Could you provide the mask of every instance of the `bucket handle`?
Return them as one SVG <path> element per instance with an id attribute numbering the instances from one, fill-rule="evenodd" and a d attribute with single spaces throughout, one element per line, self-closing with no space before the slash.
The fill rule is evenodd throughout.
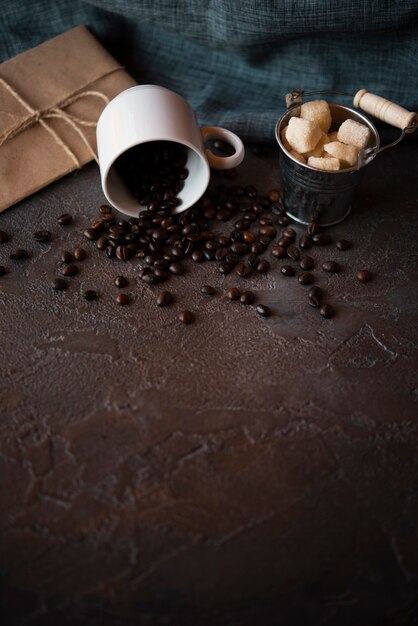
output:
<path id="1" fill-rule="evenodd" d="M 393 147 L 403 139 L 405 135 L 415 131 L 417 127 L 417 114 L 408 110 L 393 102 L 375 94 L 370 93 L 365 89 L 361 89 L 354 95 L 353 103 L 356 108 L 359 108 L 380 120 L 402 130 L 401 135 L 394 141 L 378 149 L 369 149 L 364 151 L 367 158 L 373 157 L 384 150 Z"/>

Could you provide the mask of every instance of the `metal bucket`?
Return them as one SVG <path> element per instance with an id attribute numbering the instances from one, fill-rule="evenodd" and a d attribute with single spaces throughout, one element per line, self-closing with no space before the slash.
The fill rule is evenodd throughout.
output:
<path id="1" fill-rule="evenodd" d="M 283 199 L 287 214 L 296 221 L 303 224 L 316 222 L 324 226 L 329 226 L 341 222 L 350 212 L 354 193 L 361 179 L 364 168 L 376 155 L 380 149 L 380 138 L 375 126 L 363 115 L 345 106 L 328 102 L 331 111 L 332 125 L 329 132 L 337 130 L 344 120 L 351 119 L 366 125 L 371 130 L 371 138 L 364 152 L 368 157 L 359 159 L 359 165 L 342 170 L 334 171 L 323 171 L 302 163 L 293 157 L 285 148 L 281 139 L 281 132 L 287 125 L 291 116 L 299 116 L 300 106 L 295 106 L 280 118 L 276 126 L 276 139 L 280 148 L 280 165 L 282 177 Z"/>

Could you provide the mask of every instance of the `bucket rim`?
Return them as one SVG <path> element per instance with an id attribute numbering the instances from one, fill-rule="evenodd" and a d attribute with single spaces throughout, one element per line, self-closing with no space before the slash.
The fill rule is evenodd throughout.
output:
<path id="1" fill-rule="evenodd" d="M 361 166 L 354 166 L 340 170 L 320 170 L 299 161 L 289 153 L 282 143 L 280 135 L 280 128 L 285 118 L 290 117 L 292 112 L 301 107 L 301 104 L 296 105 L 285 111 L 276 123 L 275 130 L 275 137 L 280 148 L 287 157 L 300 166 L 312 171 L 318 172 L 322 171 L 327 174 L 332 175 L 339 175 L 358 171 L 368 164 L 374 159 L 380 148 L 380 136 L 374 124 L 364 115 L 347 106 L 329 101 L 326 102 L 332 107 L 347 111 L 362 119 L 367 126 L 372 130 L 376 139 L 375 154 Z"/>

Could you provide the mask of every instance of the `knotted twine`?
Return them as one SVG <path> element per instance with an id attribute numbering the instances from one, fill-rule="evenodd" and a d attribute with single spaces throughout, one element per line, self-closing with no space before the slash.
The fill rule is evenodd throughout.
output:
<path id="1" fill-rule="evenodd" d="M 26 101 L 8 81 L 0 76 L 0 83 L 28 112 L 28 116 L 22 116 L 21 120 L 17 122 L 0 135 L 0 147 L 6 142 L 10 140 L 28 128 L 38 123 L 48 132 L 49 132 L 57 143 L 74 163 L 77 168 L 81 167 L 81 163 L 77 157 L 67 144 L 62 140 L 55 130 L 44 121 L 55 118 L 65 121 L 79 136 L 87 148 L 93 159 L 98 163 L 98 157 L 89 142 L 86 136 L 78 126 L 93 128 L 97 126 L 97 122 L 89 121 L 67 112 L 65 108 L 81 99 L 88 97 L 93 97 L 101 99 L 107 105 L 110 99 L 103 93 L 99 91 L 87 89 L 91 82 L 81 87 L 56 104 L 43 110 L 36 110 Z M 96 82 L 113 73 L 124 69 L 121 65 L 107 72 L 93 81 Z M 15 115 L 5 111 L 0 111 L 9 115 Z"/>

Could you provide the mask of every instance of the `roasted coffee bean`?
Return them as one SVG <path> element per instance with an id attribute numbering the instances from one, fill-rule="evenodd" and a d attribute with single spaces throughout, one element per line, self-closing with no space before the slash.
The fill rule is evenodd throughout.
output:
<path id="1" fill-rule="evenodd" d="M 265 317 L 269 317 L 271 314 L 271 309 L 267 305 L 259 304 L 256 307 L 256 311 L 260 316 Z"/>
<path id="2" fill-rule="evenodd" d="M 157 305 L 160 307 L 165 307 L 170 305 L 173 301 L 173 297 L 171 293 L 167 291 L 162 291 L 157 297 Z"/>
<path id="3" fill-rule="evenodd" d="M 298 277 L 298 282 L 303 285 L 308 285 L 313 283 L 314 281 L 314 275 L 308 272 L 302 272 Z"/>
<path id="4" fill-rule="evenodd" d="M 356 273 L 356 278 L 357 278 L 359 282 L 365 283 L 370 281 L 372 277 L 371 273 L 367 270 L 361 270 Z"/>
<path id="5" fill-rule="evenodd" d="M 63 263 L 73 263 L 75 259 L 74 258 L 73 254 L 72 254 L 68 251 L 63 251 L 60 258 Z"/>
<path id="6" fill-rule="evenodd" d="M 240 303 L 245 305 L 249 305 L 253 303 L 255 298 L 254 293 L 250 291 L 246 291 L 242 292 L 239 298 Z"/>
<path id="7" fill-rule="evenodd" d="M 209 285 L 205 285 L 201 287 L 201 293 L 205 295 L 213 295 L 217 292 L 216 291 L 212 286 Z"/>
<path id="8" fill-rule="evenodd" d="M 130 254 L 129 250 L 126 245 L 119 245 L 116 249 L 116 257 L 120 260 L 125 261 L 129 259 Z"/>
<path id="9" fill-rule="evenodd" d="M 7 233 L 5 231 L 1 230 L 0 231 L 0 244 L 5 242 L 8 241 L 9 237 Z"/>
<path id="10" fill-rule="evenodd" d="M 6 273 L 6 269 L 5 266 L 1 265 L 0 266 L 0 276 L 2 276 Z"/>
<path id="11" fill-rule="evenodd" d="M 68 286 L 67 282 L 62 278 L 55 278 L 52 284 L 52 288 L 57 291 L 61 291 L 66 289 Z"/>
<path id="12" fill-rule="evenodd" d="M 260 227 L 261 226 L 272 226 L 273 224 L 273 220 L 267 217 L 261 217 L 259 220 Z"/>
<path id="13" fill-rule="evenodd" d="M 312 222 L 308 225 L 307 230 L 307 234 L 312 237 L 313 236 L 319 233 L 320 229 L 320 227 L 316 222 Z"/>
<path id="14" fill-rule="evenodd" d="M 309 256 L 304 256 L 300 261 L 299 265 L 301 269 L 305 270 L 309 270 L 313 269 L 315 264 L 313 258 Z"/>
<path id="15" fill-rule="evenodd" d="M 321 288 L 319 286 L 315 285 L 309 289 L 308 296 L 310 297 L 314 297 L 319 299 L 322 298 L 323 292 Z"/>
<path id="16" fill-rule="evenodd" d="M 90 224 L 89 228 L 93 229 L 94 230 L 100 230 L 103 228 L 105 221 L 103 218 L 101 218 Z"/>
<path id="17" fill-rule="evenodd" d="M 283 265 L 280 270 L 283 275 L 289 277 L 294 276 L 295 274 L 295 270 L 292 266 L 288 265 Z"/>
<path id="18" fill-rule="evenodd" d="M 248 244 L 243 242 L 235 242 L 230 246 L 230 250 L 234 253 L 241 256 L 246 254 L 248 253 L 250 248 Z"/>
<path id="19" fill-rule="evenodd" d="M 266 236 L 271 239 L 275 237 L 277 233 L 277 229 L 273 226 L 261 226 L 258 231 L 261 236 Z"/>
<path id="20" fill-rule="evenodd" d="M 266 235 L 260 235 L 257 242 L 263 246 L 263 249 L 267 248 L 270 244 L 271 242 L 271 238 Z"/>
<path id="21" fill-rule="evenodd" d="M 97 292 L 94 290 L 85 290 L 83 294 L 84 298 L 89 301 L 96 300 L 97 298 Z"/>
<path id="22" fill-rule="evenodd" d="M 289 218 L 285 215 L 283 214 L 278 216 L 277 223 L 281 226 L 287 226 L 290 222 Z"/>
<path id="23" fill-rule="evenodd" d="M 267 196 L 271 203 L 277 203 L 281 198 L 281 191 L 277 189 L 273 189 L 268 192 Z"/>
<path id="24" fill-rule="evenodd" d="M 224 261 L 232 266 L 234 266 L 238 263 L 239 259 L 238 255 L 232 252 L 228 252 L 228 253 L 225 257 Z"/>
<path id="25" fill-rule="evenodd" d="M 242 242 L 243 240 L 243 232 L 239 231 L 234 229 L 235 230 L 232 230 L 229 236 L 232 243 L 237 242 Z M 243 231 L 246 232 L 248 231 Z"/>
<path id="26" fill-rule="evenodd" d="M 51 237 L 51 232 L 47 230 L 39 230 L 34 232 L 33 236 L 35 240 L 41 243 L 45 243 L 50 241 Z"/>
<path id="27" fill-rule="evenodd" d="M 256 238 L 254 234 L 250 231 L 243 231 L 242 234 L 243 241 L 248 244 L 251 244 L 255 242 Z"/>
<path id="28" fill-rule="evenodd" d="M 226 236 L 221 235 L 219 236 L 218 236 L 216 240 L 220 246 L 224 248 L 229 246 L 231 243 L 231 242 L 230 238 Z"/>
<path id="29" fill-rule="evenodd" d="M 207 240 L 205 243 L 205 249 L 209 250 L 214 252 L 219 249 L 220 245 L 219 242 L 216 241 L 212 239 L 211 240 Z"/>
<path id="30" fill-rule="evenodd" d="M 334 310 L 332 306 L 328 304 L 322 304 L 319 308 L 319 313 L 325 318 L 331 318 L 334 314 Z"/>
<path id="31" fill-rule="evenodd" d="M 112 208 L 108 205 L 104 204 L 99 207 L 99 210 L 102 215 L 107 215 L 112 213 Z"/>
<path id="32" fill-rule="evenodd" d="M 183 227 L 181 232 L 183 236 L 187 236 L 199 232 L 199 228 L 196 223 L 190 223 L 188 224 L 187 224 Z"/>
<path id="33" fill-rule="evenodd" d="M 330 235 L 328 233 L 320 232 L 312 236 L 312 240 L 315 245 L 326 245 L 330 244 L 332 240 L 331 239 Z"/>
<path id="34" fill-rule="evenodd" d="M 154 264 L 160 257 L 160 255 L 156 252 L 151 252 L 145 256 L 145 262 L 150 265 L 154 265 Z"/>
<path id="35" fill-rule="evenodd" d="M 349 240 L 341 239 L 343 240 L 339 240 L 336 242 L 336 246 L 339 250 L 343 251 L 347 250 L 351 248 L 351 242 L 347 241 Z"/>
<path id="36" fill-rule="evenodd" d="M 157 258 L 154 263 L 154 268 L 161 269 L 168 269 L 169 265 L 170 265 L 170 261 L 164 258 L 160 258 L 162 257 L 158 258 Z"/>
<path id="37" fill-rule="evenodd" d="M 288 237 L 282 236 L 276 241 L 276 245 L 281 247 L 286 248 L 292 243 L 292 239 Z"/>
<path id="38" fill-rule="evenodd" d="M 296 232 L 293 228 L 289 227 L 287 228 L 285 228 L 282 233 L 282 236 L 286 237 L 292 240 L 294 240 L 296 237 Z"/>
<path id="39" fill-rule="evenodd" d="M 257 266 L 260 260 L 260 257 L 256 254 L 250 254 L 247 259 L 249 266 L 253 269 L 255 269 Z"/>
<path id="40" fill-rule="evenodd" d="M 115 257 L 115 248 L 111 245 L 110 245 L 105 249 L 105 253 L 107 257 L 111 259 Z"/>
<path id="41" fill-rule="evenodd" d="M 152 232 L 152 239 L 157 242 L 161 242 L 166 241 L 167 237 L 168 239 L 169 233 L 163 228 L 158 228 Z"/>
<path id="42" fill-rule="evenodd" d="M 16 249 L 16 250 L 12 252 L 8 257 L 12 260 L 20 260 L 29 258 L 29 252 L 25 249 Z"/>
<path id="43" fill-rule="evenodd" d="M 179 315 L 179 320 L 186 325 L 192 323 L 194 319 L 194 316 L 191 311 L 187 310 L 183 310 Z"/>
<path id="44" fill-rule="evenodd" d="M 227 297 L 231 300 L 238 300 L 240 296 L 240 292 L 236 287 L 232 287 L 228 289 L 227 293 Z"/>
<path id="45" fill-rule="evenodd" d="M 109 240 L 105 236 L 101 236 L 97 239 L 96 244 L 97 249 L 101 250 L 102 251 L 106 249 L 106 248 L 109 244 Z"/>
<path id="46" fill-rule="evenodd" d="M 143 274 L 141 278 L 143 282 L 149 285 L 153 285 L 159 283 L 160 281 L 160 277 L 155 274 L 154 272 L 149 272 L 151 273 L 147 273 Z"/>
<path id="47" fill-rule="evenodd" d="M 321 268 L 325 271 L 329 273 L 339 273 L 341 269 L 340 265 L 336 262 L 332 261 L 326 261 L 324 262 L 323 262 Z"/>
<path id="48" fill-rule="evenodd" d="M 235 221 L 234 227 L 236 230 L 243 231 L 248 231 L 250 227 L 250 221 L 245 219 L 241 219 L 236 222 Z"/>
<path id="49" fill-rule="evenodd" d="M 228 250 L 225 248 L 219 248 L 219 249 L 215 251 L 215 260 L 219 261 L 223 261 L 227 255 L 228 254 Z"/>
<path id="50" fill-rule="evenodd" d="M 57 220 L 60 225 L 67 225 L 71 223 L 72 219 L 72 215 L 65 213 L 66 214 L 62 214 Z"/>
<path id="51" fill-rule="evenodd" d="M 251 267 L 245 263 L 239 263 L 236 267 L 236 274 L 241 277 L 244 278 L 248 277 L 252 272 Z"/>
<path id="52" fill-rule="evenodd" d="M 258 202 L 253 202 L 250 208 L 253 214 L 255 214 L 255 216 L 257 216 L 261 214 L 263 210 L 263 206 Z"/>
<path id="53" fill-rule="evenodd" d="M 73 255 L 75 259 L 75 260 L 80 261 L 84 260 L 86 257 L 86 253 L 84 249 L 80 247 L 74 248 Z"/>
<path id="54" fill-rule="evenodd" d="M 257 242 L 252 243 L 250 249 L 251 253 L 257 255 L 263 252 L 264 248 L 264 246 L 260 244 L 260 243 L 256 241 Z"/>
<path id="55" fill-rule="evenodd" d="M 219 264 L 218 269 L 219 272 L 225 275 L 230 273 L 233 267 L 232 265 L 231 265 L 225 261 L 221 261 Z"/>
<path id="56" fill-rule="evenodd" d="M 128 281 L 125 276 L 120 275 L 115 278 L 114 284 L 119 288 L 123 288 L 127 286 L 128 285 Z"/>
<path id="57" fill-rule="evenodd" d="M 312 245 L 312 240 L 310 236 L 306 234 L 305 234 L 301 236 L 299 242 L 299 247 L 304 250 L 307 249 L 309 249 Z"/>
<path id="58" fill-rule="evenodd" d="M 205 258 L 207 261 L 211 261 L 215 259 L 215 253 L 212 251 L 204 249 L 203 252 L 203 254 Z"/>
<path id="59" fill-rule="evenodd" d="M 86 238 L 91 241 L 96 241 L 99 237 L 99 232 L 93 229 L 89 228 L 85 230 L 84 233 L 85 238 Z"/>
<path id="60" fill-rule="evenodd" d="M 79 271 L 79 269 L 77 265 L 70 263 L 70 264 L 65 265 L 61 268 L 61 272 L 64 276 L 68 276 L 67 277 L 76 275 Z"/>
<path id="61" fill-rule="evenodd" d="M 182 265 L 180 263 L 176 262 L 172 262 L 169 266 L 168 269 L 170 272 L 171 273 L 175 275 L 180 275 L 184 273 L 184 269 Z"/>
<path id="62" fill-rule="evenodd" d="M 194 250 L 191 255 L 192 260 L 196 263 L 200 263 L 204 261 L 205 261 L 205 257 L 202 251 L 200 250 Z"/>
<path id="63" fill-rule="evenodd" d="M 269 270 L 270 266 L 270 263 L 265 259 L 260 259 L 259 263 L 257 264 L 256 271 L 259 273 L 265 273 Z"/>
<path id="64" fill-rule="evenodd" d="M 271 250 L 271 254 L 276 258 L 284 258 L 287 256 L 287 252 L 286 248 L 278 245 L 275 245 Z"/>
<path id="65" fill-rule="evenodd" d="M 290 259 L 294 261 L 298 261 L 300 258 L 300 252 L 298 248 L 294 245 L 290 245 L 287 249 L 287 255 Z"/>
<path id="66" fill-rule="evenodd" d="M 317 297 L 308 295 L 308 301 L 310 305 L 311 306 L 315 308 L 319 308 L 320 304 L 320 299 Z"/>
<path id="67" fill-rule="evenodd" d="M 124 293 L 119 293 L 116 297 L 116 301 L 118 305 L 124 306 L 130 303 L 130 298 L 128 294 Z"/>

